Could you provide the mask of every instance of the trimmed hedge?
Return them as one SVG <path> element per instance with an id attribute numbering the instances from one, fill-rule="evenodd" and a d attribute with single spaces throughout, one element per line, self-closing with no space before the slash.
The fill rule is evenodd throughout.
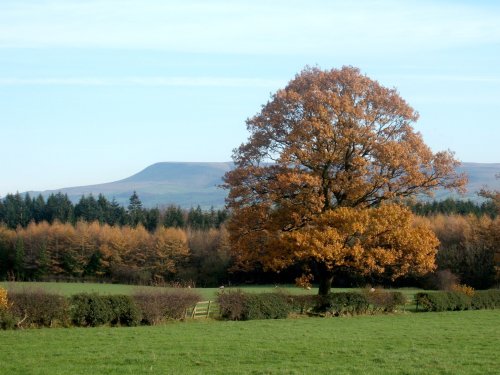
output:
<path id="1" fill-rule="evenodd" d="M 175 319 L 175 320 L 184 319 L 186 312 L 186 310 L 196 304 L 202 298 L 197 294 L 188 290 L 178 289 L 180 290 L 168 291 L 145 291 L 137 293 L 132 296 L 133 300 L 141 312 L 141 321 L 143 324 L 154 325 L 159 324 L 165 321 Z"/>
<path id="2" fill-rule="evenodd" d="M 404 306 L 407 302 L 407 300 L 403 293 L 395 291 L 388 291 L 381 289 L 376 289 L 374 290 L 368 290 L 363 293 L 367 299 L 373 312 L 379 312 L 377 311 L 388 312 L 395 312 L 398 306 Z"/>
<path id="3" fill-rule="evenodd" d="M 240 290 L 231 291 L 220 293 L 217 298 L 217 302 L 219 306 L 220 316 L 222 319 L 231 320 L 245 320 L 245 318 L 248 314 L 246 312 L 246 303 L 247 295 Z"/>
<path id="4" fill-rule="evenodd" d="M 426 311 L 452 311 L 467 310 L 471 309 L 475 310 L 482 309 L 492 309 L 500 307 L 500 290 L 497 289 L 493 290 L 475 291 L 472 297 L 460 292 L 427 292 L 417 293 L 415 296 L 417 306 L 417 310 Z"/>
<path id="5" fill-rule="evenodd" d="M 471 300 L 471 304 L 473 309 L 491 309 L 500 308 L 500 289 L 492 289 L 490 290 L 485 290 L 475 291 L 473 296 Z"/>
<path id="6" fill-rule="evenodd" d="M 251 294 L 244 293 L 240 290 L 221 293 L 218 298 L 221 319 L 234 320 L 270 319 L 285 318 L 292 312 L 301 314 L 310 313 L 329 316 L 357 315 L 382 311 L 387 312 L 394 312 L 397 306 L 403 305 L 407 302 L 405 296 L 399 292 L 391 292 L 380 290 L 375 293 L 364 293 L 354 292 L 332 293 L 326 296 L 308 295 L 288 295 L 281 293 L 273 293 Z"/>
<path id="7" fill-rule="evenodd" d="M 264 293 L 256 294 L 244 293 L 239 290 L 222 293 L 218 296 L 217 301 L 219 305 L 220 314 L 221 318 L 231 320 L 244 320 L 267 319 L 282 319 L 287 317 L 293 308 L 288 295 L 281 293 Z"/>
<path id="8" fill-rule="evenodd" d="M 0 308 L 0 329 L 6 329 L 30 327 L 74 326 L 91 327 L 106 325 L 115 326 L 135 326 L 139 324 L 158 324 L 167 319 L 180 319 L 184 318 L 186 310 L 196 304 L 200 299 L 199 295 L 190 291 L 181 290 L 169 291 L 158 291 L 139 293 L 133 296 L 123 295 L 105 295 L 82 293 L 74 295 L 68 298 L 57 294 L 48 293 L 42 289 L 25 289 L 27 290 L 8 292 L 9 304 Z"/>
<path id="9" fill-rule="evenodd" d="M 111 295 L 105 297 L 110 307 L 111 311 L 111 315 L 110 324 L 117 326 L 137 326 L 141 321 L 141 313 L 139 309 L 133 300 L 131 296 L 127 295 Z"/>
<path id="10" fill-rule="evenodd" d="M 89 326 L 93 327 L 110 324 L 113 317 L 113 312 L 106 296 L 95 294 L 82 293 L 74 295 L 70 298 L 71 304 L 71 319 L 74 325 L 79 326 Z"/>
<path id="11" fill-rule="evenodd" d="M 248 294 L 246 301 L 246 319 L 250 320 L 261 319 L 282 319 L 287 318 L 288 314 L 292 311 L 292 305 L 288 302 L 288 298 L 285 294 L 277 293 L 262 293 L 260 294 Z"/>
<path id="12" fill-rule="evenodd" d="M 317 304 L 314 306 L 313 311 L 317 313 L 321 313 L 335 316 L 364 314 L 368 312 L 369 306 L 369 301 L 363 294 L 354 292 L 343 292 L 339 293 L 332 293 L 326 296 L 318 296 Z"/>
<path id="13" fill-rule="evenodd" d="M 17 320 L 11 312 L 11 311 L 4 308 L 0 308 L 0 329 L 5 330 L 10 329 L 14 329 L 16 326 Z"/>
<path id="14" fill-rule="evenodd" d="M 67 298 L 61 295 L 47 292 L 42 289 L 27 289 L 20 291 L 13 291 L 8 293 L 10 306 L 9 311 L 16 321 L 16 326 L 20 328 L 31 327 L 41 327 L 64 326 L 68 326 L 69 322 L 69 306 Z"/>

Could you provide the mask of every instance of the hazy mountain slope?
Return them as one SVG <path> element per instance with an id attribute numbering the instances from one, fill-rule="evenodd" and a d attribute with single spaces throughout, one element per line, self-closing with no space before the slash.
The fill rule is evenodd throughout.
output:
<path id="1" fill-rule="evenodd" d="M 217 186 L 222 183 L 222 176 L 233 167 L 231 162 L 219 163 L 211 163 L 163 162 L 151 165 L 138 173 L 127 178 L 114 182 L 95 185 L 65 188 L 41 192 L 46 197 L 52 193 L 61 192 L 66 194 L 76 203 L 82 195 L 92 194 L 96 196 L 101 193 L 110 200 L 114 198 L 119 202 L 127 206 L 131 194 L 135 190 L 145 206 L 152 207 L 158 205 L 174 204 L 186 208 L 199 205 L 206 209 L 211 207 L 220 208 L 224 205 L 224 199 L 227 192 Z M 491 164 L 475 163 L 464 163 L 459 169 L 469 175 L 468 191 L 464 198 L 477 199 L 476 192 L 486 185 L 491 188 L 500 190 L 500 179 L 495 179 L 495 174 L 500 173 L 500 163 Z M 443 191 L 436 194 L 436 198 L 443 199 L 449 196 L 449 192 Z M 38 194 L 38 192 L 30 192 L 30 194 Z"/>
<path id="2" fill-rule="evenodd" d="M 127 205 L 129 197 L 135 189 L 144 205 L 150 207 L 158 205 L 176 204 L 186 208 L 199 205 L 203 208 L 220 207 L 224 206 L 225 191 L 218 186 L 222 183 L 222 176 L 231 169 L 233 163 L 209 163 L 163 162 L 151 165 L 138 173 L 122 180 L 102 184 L 65 188 L 55 190 L 43 191 L 42 195 L 47 196 L 52 193 L 61 192 L 67 194 L 71 200 L 77 202 L 82 195 L 92 194 L 96 196 L 101 193 L 110 200 L 114 198 L 120 203 Z M 37 194 L 36 191 L 30 194 Z"/>

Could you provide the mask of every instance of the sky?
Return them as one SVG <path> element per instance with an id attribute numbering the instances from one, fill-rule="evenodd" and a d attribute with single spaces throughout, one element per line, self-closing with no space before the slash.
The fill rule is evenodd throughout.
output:
<path id="1" fill-rule="evenodd" d="M 0 0 L 0 196 L 10 193 L 103 183 L 125 178 L 156 162 L 171 161 L 230 161 L 233 150 L 248 138 L 245 120 L 257 113 L 275 91 L 281 88 L 307 65 L 328 69 L 351 65 L 386 86 L 397 88 L 400 94 L 421 116 L 415 127 L 434 151 L 450 149 L 463 162 L 500 163 L 500 1 L 462 0 L 359 0 L 355 1 L 289 0 L 216 1 L 120 0 Z"/>

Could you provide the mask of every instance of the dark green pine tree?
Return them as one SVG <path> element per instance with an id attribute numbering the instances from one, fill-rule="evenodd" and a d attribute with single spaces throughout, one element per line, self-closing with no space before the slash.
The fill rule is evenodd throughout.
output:
<path id="1" fill-rule="evenodd" d="M 47 246 L 46 241 L 43 241 L 40 245 L 38 256 L 37 260 L 36 261 L 37 269 L 36 267 L 35 277 L 37 280 L 41 279 L 48 274 L 49 270 L 49 259 L 47 251 Z"/>
<path id="2" fill-rule="evenodd" d="M 63 194 L 60 192 L 56 194 L 52 194 L 47 198 L 47 202 L 45 206 L 45 210 L 44 219 L 50 223 L 52 223 L 57 220 L 63 223 L 70 222 L 74 222 L 74 207 L 72 203 L 68 198 L 67 194 Z"/>
<path id="3" fill-rule="evenodd" d="M 160 212 L 158 208 L 153 208 L 145 211 L 145 221 L 144 225 L 146 229 L 150 232 L 154 232 L 157 228 L 160 222 Z"/>
<path id="4" fill-rule="evenodd" d="M 144 214 L 142 207 L 142 203 L 137 194 L 135 190 L 129 199 L 128 212 L 129 220 L 129 224 L 134 227 L 140 223 L 144 224 L 145 219 Z"/>
<path id="5" fill-rule="evenodd" d="M 164 213 L 163 224 L 165 227 L 169 227 L 184 228 L 186 223 L 184 213 L 182 209 L 178 206 L 171 205 L 166 208 Z"/>
<path id="6" fill-rule="evenodd" d="M 96 221 L 103 222 L 103 213 L 101 208 L 96 199 L 95 199 L 91 193 L 89 196 L 82 196 L 79 202 L 75 206 L 75 216 L 76 220 L 81 220 L 85 221 L 90 222 Z"/>
<path id="7" fill-rule="evenodd" d="M 123 206 L 118 203 L 114 197 L 110 204 L 109 213 L 107 220 L 108 225 L 125 225 L 127 222 L 127 217 L 126 212 Z"/>
<path id="8" fill-rule="evenodd" d="M 30 214 L 29 209 L 26 205 L 26 199 L 23 199 L 19 193 L 14 194 L 7 194 L 3 201 L 2 213 L 2 217 L 3 221 L 9 228 L 14 229 L 20 226 L 25 227 L 29 223 L 30 219 Z"/>
<path id="9" fill-rule="evenodd" d="M 31 206 L 33 220 L 37 223 L 41 222 L 47 219 L 43 216 L 45 215 L 46 205 L 45 201 L 42 195 L 40 194 L 35 198 L 33 198 Z"/>
<path id="10" fill-rule="evenodd" d="M 16 241 L 15 252 L 14 256 L 13 269 L 16 279 L 17 280 L 23 280 L 24 278 L 25 265 L 24 262 L 25 258 L 24 245 L 23 239 L 19 236 Z"/>

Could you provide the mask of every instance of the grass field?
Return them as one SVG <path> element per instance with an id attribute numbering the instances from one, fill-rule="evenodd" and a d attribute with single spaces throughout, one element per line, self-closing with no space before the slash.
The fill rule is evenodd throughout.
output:
<path id="1" fill-rule="evenodd" d="M 131 294 L 137 291 L 146 289 L 151 290 L 157 290 L 163 288 L 156 287 L 131 285 L 111 284 L 87 283 L 41 282 L 0 282 L 0 286 L 9 289 L 38 288 L 42 288 L 46 290 L 68 296 L 73 294 L 85 292 L 89 293 L 110 294 Z M 292 286 L 283 286 L 279 287 L 271 286 L 245 286 L 241 288 L 248 292 L 258 293 L 265 292 L 270 292 L 278 290 L 283 290 L 288 293 L 305 294 L 317 294 L 317 289 L 306 290 Z M 203 299 L 212 300 L 216 298 L 219 288 L 194 288 L 193 291 L 200 294 Z M 233 288 L 225 288 L 225 290 L 238 289 L 238 286 Z"/>
<path id="2" fill-rule="evenodd" d="M 496 310 L 475 311 L 368 316 L 345 318 L 309 318 L 265 321 L 227 322 L 204 320 L 177 322 L 155 327 L 108 328 L 35 329 L 19 331 L 0 331 L 0 371 L 2 375 L 21 374 L 279 374 L 500 374 L 498 351 L 500 344 L 500 312 Z"/>
<path id="3" fill-rule="evenodd" d="M 158 289 L 158 287 L 138 286 L 132 285 L 110 284 L 88 283 L 43 282 L 0 282 L 0 286 L 9 289 L 36 288 L 42 288 L 46 290 L 62 294 L 67 296 L 83 292 L 105 294 L 131 294 L 138 290 L 147 289 Z M 317 288 L 312 288 L 311 290 L 307 290 L 288 285 L 281 286 L 244 286 L 240 288 L 246 292 L 256 293 L 267 292 L 272 292 L 278 290 L 282 290 L 292 294 L 317 294 Z M 214 300 L 220 288 L 196 288 L 192 290 L 202 295 L 200 296 L 207 300 Z M 422 290 L 411 288 L 403 288 L 398 290 L 404 293 L 411 300 L 414 294 Z M 338 288 L 331 290 L 335 292 L 350 291 L 354 289 Z M 235 290 L 241 287 L 234 287 L 230 288 L 226 287 L 225 290 Z"/>

